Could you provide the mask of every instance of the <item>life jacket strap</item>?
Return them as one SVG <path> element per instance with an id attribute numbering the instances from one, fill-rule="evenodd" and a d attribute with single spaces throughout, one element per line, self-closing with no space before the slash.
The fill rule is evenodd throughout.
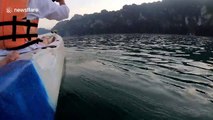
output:
<path id="1" fill-rule="evenodd" d="M 43 42 L 43 40 L 42 40 L 38 38 L 38 39 L 31 41 L 23 45 L 17 47 L 9 48 L 5 49 L 8 50 L 19 50 L 30 46 L 34 44 L 38 44 L 39 42 Z"/>
<path id="2" fill-rule="evenodd" d="M 17 16 L 13 16 L 13 20 L 11 21 L 0 22 L 0 26 L 12 26 L 12 35 L 0 36 L 0 40 L 8 40 L 13 39 L 11 40 L 15 42 L 17 38 L 28 38 L 28 41 L 31 41 L 31 38 L 34 37 L 38 37 L 38 35 L 36 34 L 30 34 L 30 28 L 33 27 L 38 27 L 38 24 L 36 23 L 31 23 L 30 20 L 24 21 L 17 21 Z M 16 34 L 17 28 L 17 26 L 27 26 L 27 29 L 26 34 Z"/>
<path id="3" fill-rule="evenodd" d="M 11 21 L 7 21 L 3 22 L 0 22 L 0 26 L 10 26 L 14 23 Z M 16 21 L 16 25 L 21 26 L 28 26 L 29 24 L 24 21 Z M 38 24 L 36 23 L 30 23 L 30 26 L 33 27 L 38 27 Z"/>
<path id="4" fill-rule="evenodd" d="M 16 34 L 15 37 L 16 39 L 19 38 L 25 38 L 38 37 L 38 34 L 27 34 L 29 35 L 25 34 Z M 11 39 L 15 36 L 12 35 L 8 35 L 6 36 L 0 36 L 0 40 L 6 40 Z"/>

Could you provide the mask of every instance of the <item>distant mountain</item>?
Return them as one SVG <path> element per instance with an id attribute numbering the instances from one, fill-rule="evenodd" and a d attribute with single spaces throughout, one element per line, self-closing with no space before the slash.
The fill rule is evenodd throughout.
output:
<path id="1" fill-rule="evenodd" d="M 38 34 L 40 35 L 43 34 L 48 33 L 52 30 L 50 30 L 43 28 L 39 28 L 38 30 Z"/>
<path id="2" fill-rule="evenodd" d="M 147 33 L 170 34 L 185 34 L 183 35 L 189 34 L 207 36 L 213 36 L 213 0 L 163 0 L 162 2 L 146 3 L 139 5 L 125 5 L 121 10 L 115 11 L 111 11 L 103 10 L 99 13 L 80 15 L 76 15 L 71 19 L 66 21 L 60 22 L 55 26 L 54 26 L 53 30 L 57 30 L 59 34 L 63 36 L 78 35 L 95 34 L 116 33 Z"/>

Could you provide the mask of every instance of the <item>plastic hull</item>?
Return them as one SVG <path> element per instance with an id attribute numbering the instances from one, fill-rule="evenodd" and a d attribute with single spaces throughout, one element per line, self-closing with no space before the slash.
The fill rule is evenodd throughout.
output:
<path id="1" fill-rule="evenodd" d="M 11 120 L 53 120 L 57 104 L 61 80 L 63 72 L 64 58 L 64 45 L 63 41 L 61 37 L 55 34 L 56 41 L 49 45 L 53 47 L 48 47 L 40 49 L 35 50 L 21 55 L 20 60 L 14 62 L 4 66 L 0 68 L 0 119 Z"/>

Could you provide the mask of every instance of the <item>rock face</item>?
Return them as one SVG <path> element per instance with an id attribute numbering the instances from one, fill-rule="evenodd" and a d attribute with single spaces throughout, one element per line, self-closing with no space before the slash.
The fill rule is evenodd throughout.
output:
<path id="1" fill-rule="evenodd" d="M 88 14 L 84 15 L 76 15 L 69 20 L 58 23 L 53 29 L 58 31 L 62 36 L 79 35 L 93 34 L 97 34 L 126 33 L 147 33 L 170 34 L 181 34 L 185 35 L 189 34 L 196 35 L 209 36 L 213 36 L 213 0 L 163 0 L 162 2 L 146 3 L 139 5 L 126 5 L 120 10 L 116 11 L 112 11 L 102 10 L 101 13 Z"/>

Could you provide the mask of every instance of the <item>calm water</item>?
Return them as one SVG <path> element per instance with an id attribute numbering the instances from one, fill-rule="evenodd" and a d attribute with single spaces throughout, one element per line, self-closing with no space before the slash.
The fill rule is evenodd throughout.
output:
<path id="1" fill-rule="evenodd" d="M 66 38 L 66 54 L 65 73 L 61 88 L 60 96 L 56 116 L 57 120 L 213 120 L 213 38 L 186 36 L 162 35 L 144 35 L 136 34 L 134 35 L 107 35 L 87 36 Z"/>

